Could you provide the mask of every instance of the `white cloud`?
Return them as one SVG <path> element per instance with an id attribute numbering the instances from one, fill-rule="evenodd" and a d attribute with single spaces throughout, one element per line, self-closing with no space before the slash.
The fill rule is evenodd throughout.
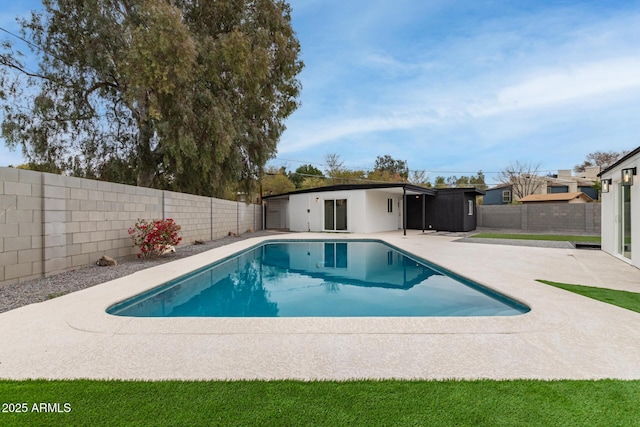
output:
<path id="1" fill-rule="evenodd" d="M 314 119 L 308 122 L 296 123 L 296 127 L 291 127 L 285 134 L 283 140 L 279 146 L 279 150 L 281 154 L 298 151 L 352 136 L 380 132 L 409 129 L 419 126 L 423 126 L 430 122 L 433 123 L 433 119 L 425 115 L 417 114 L 413 115 L 392 115 L 386 116 L 380 115 L 342 119 L 338 118 L 329 119 L 319 126 Z"/>
<path id="2" fill-rule="evenodd" d="M 578 65 L 562 70 L 552 70 L 530 78 L 520 83 L 500 89 L 496 95 L 496 107 L 485 110 L 482 114 L 495 114 L 514 109 L 542 107 L 549 107 L 570 102 L 580 102 L 585 98 L 597 96 L 607 96 L 626 89 L 640 88 L 640 58 L 625 57 Z"/>
<path id="3" fill-rule="evenodd" d="M 498 117 L 526 111 L 538 117 L 536 127 L 542 124 L 545 116 L 550 118 L 565 111 L 581 108 L 602 108 L 602 104 L 616 102 L 617 98 L 628 99 L 630 90 L 640 89 L 640 58 L 621 57 L 573 65 L 568 67 L 548 68 L 535 74 L 523 73 L 520 81 L 507 86 L 490 88 L 495 82 L 472 82 L 476 89 L 470 92 L 468 82 L 454 82 L 438 93 L 430 88 L 420 90 L 405 86 L 406 94 L 398 94 L 398 88 L 393 88 L 396 103 L 373 106 L 361 104 L 360 113 L 349 116 L 334 116 L 320 124 L 313 118 L 298 121 L 291 126 L 280 146 L 280 153 L 293 152 L 338 140 L 342 138 L 387 131 L 398 131 L 445 125 L 449 126 L 492 117 Z M 519 129 L 526 133 L 535 127 L 533 123 L 504 123 L 510 130 Z M 396 60 L 381 58 L 379 62 L 395 67 L 401 66 Z M 501 129 L 494 129 L 499 134 Z"/>

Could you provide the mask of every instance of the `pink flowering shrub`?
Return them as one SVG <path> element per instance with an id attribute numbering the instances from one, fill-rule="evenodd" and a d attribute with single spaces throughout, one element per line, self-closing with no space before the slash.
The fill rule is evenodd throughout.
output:
<path id="1" fill-rule="evenodd" d="M 181 228 L 173 219 L 159 220 L 148 221 L 140 218 L 133 227 L 127 230 L 133 242 L 133 246 L 138 246 L 141 252 L 136 256 L 145 258 L 162 255 L 172 246 L 177 246 L 182 239 L 178 234 Z"/>

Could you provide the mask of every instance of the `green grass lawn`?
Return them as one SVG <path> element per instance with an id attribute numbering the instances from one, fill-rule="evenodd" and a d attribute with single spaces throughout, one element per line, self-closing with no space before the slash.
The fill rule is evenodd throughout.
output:
<path id="1" fill-rule="evenodd" d="M 579 285 L 561 283 L 543 280 L 537 280 L 540 282 L 582 295 L 588 297 L 611 304 L 637 312 L 640 312 L 640 293 L 594 287 Z"/>
<path id="2" fill-rule="evenodd" d="M 530 234 L 511 234 L 489 233 L 479 233 L 469 237 L 474 238 L 485 238 L 506 239 L 529 240 L 563 241 L 584 242 L 601 242 L 601 236 L 596 236 L 552 235 Z"/>
<path id="3" fill-rule="evenodd" d="M 39 381 L 0 381 L 0 400 L 3 404 L 0 425 L 79 425 L 145 426 L 150 425 L 183 426 L 215 425 L 228 426 L 394 426 L 567 426 L 636 426 L 640 417 L 640 381 L 547 381 L 529 380 L 507 381 L 385 381 L 307 382 L 292 381 L 196 382 Z M 32 411 L 41 403 L 59 403 L 62 411 L 66 402 L 71 412 L 45 413 Z M 6 404 L 19 404 L 25 402 L 28 408 L 27 413 L 10 413 Z"/>

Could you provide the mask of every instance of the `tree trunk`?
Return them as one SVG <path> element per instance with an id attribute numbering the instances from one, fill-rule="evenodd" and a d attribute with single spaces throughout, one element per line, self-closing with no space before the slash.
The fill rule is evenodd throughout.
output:
<path id="1" fill-rule="evenodd" d="M 151 145 L 154 133 L 153 125 L 149 116 L 148 96 L 144 96 L 144 100 L 138 102 L 139 107 L 137 116 L 138 134 L 138 139 L 137 178 L 137 185 L 141 187 L 145 187 L 149 188 L 153 187 L 156 174 L 156 164 L 154 161 L 154 154 L 152 150 Z"/>
<path id="2" fill-rule="evenodd" d="M 146 120 L 145 122 L 140 124 L 139 130 L 140 129 L 138 138 L 137 181 L 138 186 L 151 188 L 153 186 L 156 174 L 156 164 L 154 161 L 154 154 L 151 148 L 151 141 L 153 134 L 152 126 Z"/>

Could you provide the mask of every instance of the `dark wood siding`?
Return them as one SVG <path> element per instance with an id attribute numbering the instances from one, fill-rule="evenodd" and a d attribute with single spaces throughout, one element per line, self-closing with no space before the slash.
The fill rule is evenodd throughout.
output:
<path id="1" fill-rule="evenodd" d="M 476 229 L 476 205 L 475 201 L 476 193 L 472 191 L 468 192 L 460 191 L 455 192 L 439 192 L 434 196 L 415 196 L 411 195 L 407 196 L 407 229 L 422 229 L 422 197 L 426 197 L 425 216 L 425 224 L 424 228 L 427 230 L 448 231 L 470 231 Z M 469 215 L 469 204 L 470 200 L 472 205 L 473 215 Z"/>

